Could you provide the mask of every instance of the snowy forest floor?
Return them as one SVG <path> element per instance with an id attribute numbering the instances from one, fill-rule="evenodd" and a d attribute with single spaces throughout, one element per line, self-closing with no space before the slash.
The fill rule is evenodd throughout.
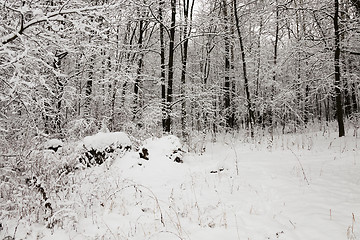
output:
<path id="1" fill-rule="evenodd" d="M 16 219 L 2 219 L 4 228 L 0 233 L 0 240 L 16 231 L 15 239 L 174 239 L 211 240 L 226 239 L 255 240 L 260 239 L 313 240 L 326 239 L 330 240 L 353 239 L 360 239 L 360 138 L 352 136 L 352 132 L 348 132 L 348 137 L 337 138 L 336 133 L 312 132 L 314 133 L 275 136 L 271 144 L 266 137 L 246 142 L 241 137 L 231 136 L 218 137 L 217 142 L 205 141 L 203 154 L 189 152 L 184 154 L 182 164 L 172 162 L 167 155 L 175 143 L 167 138 L 148 140 L 147 145 L 150 155 L 150 161 L 140 159 L 137 152 L 129 152 L 109 163 L 77 172 L 70 189 L 59 193 L 51 199 L 56 199 L 57 212 L 53 215 L 54 227 L 50 229 L 40 223 L 32 223 L 30 218 Z"/>

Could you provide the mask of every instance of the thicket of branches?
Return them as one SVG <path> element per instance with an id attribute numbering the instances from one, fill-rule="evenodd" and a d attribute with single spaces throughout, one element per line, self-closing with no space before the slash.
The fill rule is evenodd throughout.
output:
<path id="1" fill-rule="evenodd" d="M 213 132 L 247 129 L 252 136 L 255 127 L 272 131 L 274 127 L 280 127 L 284 133 L 296 131 L 314 122 L 323 124 L 338 119 L 340 131 L 343 119 L 358 123 L 360 68 L 360 16 L 358 0 L 331 0 L 321 1 L 299 0 L 245 0 L 173 0 L 169 1 L 155 0 L 70 0 L 2 1 L 1 3 L 0 50 L 0 130 L 2 146 L 14 146 L 14 142 L 26 135 L 31 137 L 36 136 L 80 137 L 95 131 L 105 124 L 112 131 L 142 132 L 149 133 L 171 132 L 186 137 L 192 131 Z"/>

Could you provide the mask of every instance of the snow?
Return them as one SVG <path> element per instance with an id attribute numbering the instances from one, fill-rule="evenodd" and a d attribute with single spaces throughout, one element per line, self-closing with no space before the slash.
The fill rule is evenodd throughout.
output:
<path id="1" fill-rule="evenodd" d="M 61 222 L 51 230 L 40 224 L 30 224 L 24 220 L 13 219 L 3 223 L 4 230 L 0 232 L 0 239 L 7 235 L 12 235 L 17 224 L 16 239 L 189 239 L 249 239 L 253 240 L 260 239 L 312 240 L 325 239 L 358 239 L 360 235 L 360 139 L 355 137 L 336 138 L 335 135 L 317 132 L 301 135 L 286 135 L 275 137 L 271 143 L 266 137 L 247 142 L 240 137 L 224 136 L 214 143 L 208 142 L 202 155 L 191 153 L 184 154 L 184 164 L 174 163 L 169 157 L 173 150 L 184 147 L 176 136 L 169 136 L 145 140 L 143 146 L 149 150 L 149 160 L 140 159 L 137 152 L 128 152 L 114 161 L 110 167 L 101 165 L 83 170 L 75 174 L 77 186 L 66 198 L 59 197 L 57 207 L 58 213 L 53 217 Z M 88 147 L 99 149 L 112 142 L 130 143 L 126 135 L 120 133 L 108 134 L 99 133 L 95 136 L 85 138 L 84 143 Z"/>
<path id="2" fill-rule="evenodd" d="M 43 17 L 44 15 L 44 13 L 42 9 L 38 8 L 33 10 L 33 15 L 36 17 Z"/>
<path id="3" fill-rule="evenodd" d="M 180 139 L 173 135 L 170 135 L 159 138 L 156 138 L 148 139 L 144 141 L 143 147 L 147 148 L 150 152 L 156 151 L 158 155 L 168 155 L 172 153 L 173 153 L 173 151 L 177 150 L 182 147 L 182 145 Z"/>
<path id="4" fill-rule="evenodd" d="M 44 148 L 46 149 L 55 148 L 63 146 L 63 142 L 61 140 L 57 139 L 51 139 L 47 141 L 44 144 Z"/>
<path id="5" fill-rule="evenodd" d="M 131 146 L 131 142 L 129 138 L 126 133 L 122 132 L 112 132 L 108 133 L 100 132 L 94 135 L 85 137 L 83 140 L 82 145 L 87 149 L 92 149 L 100 151 L 102 151 L 107 147 L 111 145 L 121 146 L 124 147 Z"/>

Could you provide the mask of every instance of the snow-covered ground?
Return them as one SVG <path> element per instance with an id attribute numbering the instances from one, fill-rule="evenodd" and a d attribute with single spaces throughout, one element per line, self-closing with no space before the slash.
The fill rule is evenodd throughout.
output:
<path id="1" fill-rule="evenodd" d="M 52 199 L 57 199 L 56 212 L 53 216 L 54 228 L 50 229 L 40 224 L 31 224 L 25 219 L 13 219 L 3 223 L 3 229 L 0 233 L 0 239 L 8 235 L 13 236 L 15 226 L 17 226 L 15 239 L 167 239 L 184 239 L 201 240 L 235 239 L 254 240 L 258 239 L 321 240 L 360 239 L 360 139 L 352 136 L 337 139 L 335 134 L 324 134 L 319 132 L 299 135 L 283 135 L 275 138 L 270 145 L 269 139 L 261 138 L 253 142 L 246 142 L 240 137 L 221 136 L 216 143 L 205 143 L 205 152 L 201 154 L 191 153 L 184 154 L 182 164 L 170 160 L 172 152 L 181 146 L 177 138 L 170 136 L 159 139 L 147 140 L 144 144 L 149 151 L 149 160 L 140 159 L 137 152 L 128 152 L 111 163 L 78 171 L 67 191 L 59 193 Z"/>

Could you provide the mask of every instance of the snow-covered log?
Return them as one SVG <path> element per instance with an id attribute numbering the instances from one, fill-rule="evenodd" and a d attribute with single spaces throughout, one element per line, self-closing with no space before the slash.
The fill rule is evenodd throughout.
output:
<path id="1" fill-rule="evenodd" d="M 82 164 L 88 167 L 95 165 L 100 165 L 105 162 L 107 158 L 123 154 L 127 151 L 131 149 L 131 142 L 129 138 L 126 133 L 120 132 L 112 132 L 106 133 L 100 132 L 94 135 L 85 137 L 81 144 L 81 156 L 79 160 Z"/>

